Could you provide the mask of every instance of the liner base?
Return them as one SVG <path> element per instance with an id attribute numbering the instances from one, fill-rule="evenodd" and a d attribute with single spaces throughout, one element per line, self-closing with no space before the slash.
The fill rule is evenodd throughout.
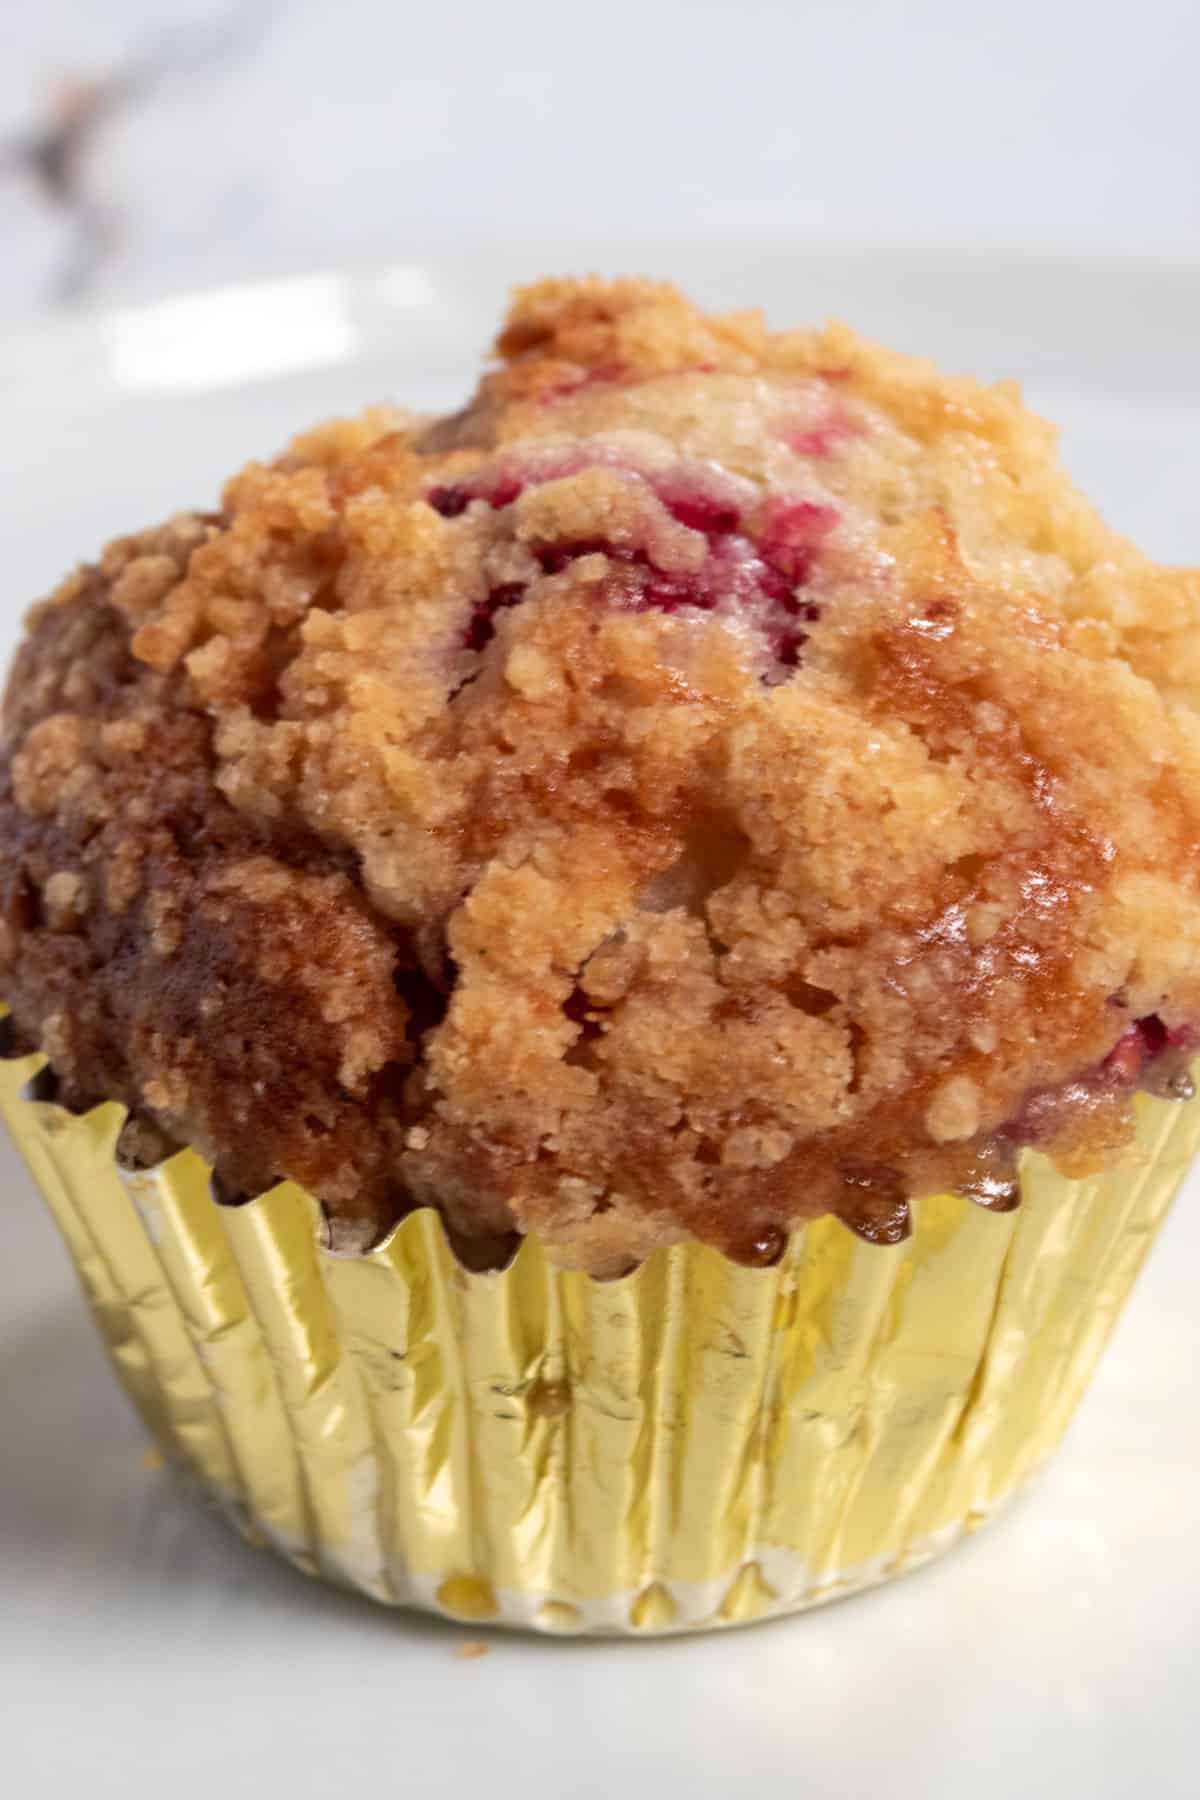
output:
<path id="1" fill-rule="evenodd" d="M 468 1274 L 453 1258 L 435 1213 L 414 1213 L 370 1254 L 340 1259 L 321 1247 L 321 1211 L 306 1193 L 286 1182 L 238 1208 L 214 1203 L 207 1166 L 190 1150 L 143 1174 L 122 1173 L 114 1158 L 124 1110 L 112 1103 L 79 1117 L 28 1096 L 41 1057 L 0 1060 L 0 1108 L 61 1228 L 115 1370 L 168 1460 L 195 1475 L 248 1536 L 304 1568 L 389 1603 L 546 1632 L 651 1635 L 738 1624 L 822 1603 L 919 1565 L 973 1528 L 1022 1487 L 1058 1443 L 1200 1138 L 1200 1106 L 1140 1098 L 1138 1160 L 1097 1180 L 1069 1182 L 1034 1154 L 1023 1161 L 1021 1207 L 1001 1217 L 947 1194 L 917 1204 L 913 1237 L 896 1247 L 866 1245 L 831 1218 L 794 1236 L 777 1268 L 744 1270 L 701 1245 L 661 1251 L 626 1279 L 606 1284 L 557 1269 L 531 1238 L 504 1273 Z"/>

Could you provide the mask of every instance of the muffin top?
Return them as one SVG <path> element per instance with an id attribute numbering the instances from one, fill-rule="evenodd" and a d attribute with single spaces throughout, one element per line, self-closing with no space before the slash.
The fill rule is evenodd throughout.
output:
<path id="1" fill-rule="evenodd" d="M 868 344 L 843 327 L 773 334 L 754 313 L 707 318 L 669 286 L 551 279 L 519 292 L 474 400 L 435 423 L 382 410 L 320 429 L 229 483 L 222 506 L 116 542 L 32 613 L 3 713 L 1 982 L 20 1044 L 45 1050 L 69 1106 L 115 1097 L 130 1106 L 129 1155 L 194 1143 L 237 1194 L 291 1176 L 321 1198 L 335 1247 L 365 1247 L 413 1205 L 437 1205 L 464 1254 L 484 1260 L 514 1232 L 538 1231 L 560 1259 L 606 1275 L 681 1237 L 768 1262 L 791 1227 L 823 1211 L 885 1241 L 904 1234 L 911 1198 L 952 1187 L 999 1208 L 1016 1202 L 1015 1152 L 1035 1143 L 1073 1175 L 1106 1165 L 1130 1138 L 1134 1087 L 1183 1092 L 1200 1010 L 1200 573 L 1159 568 L 1102 525 L 1056 464 L 1053 435 L 1008 386 L 986 388 Z"/>

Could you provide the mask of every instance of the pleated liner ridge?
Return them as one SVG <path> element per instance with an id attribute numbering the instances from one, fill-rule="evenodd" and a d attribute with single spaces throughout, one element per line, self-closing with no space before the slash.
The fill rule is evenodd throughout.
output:
<path id="1" fill-rule="evenodd" d="M 251 1539 L 382 1601 L 557 1632 L 653 1633 L 729 1624 L 812 1605 L 912 1567 L 976 1525 L 1025 1482 L 1058 1442 L 1200 1138 L 1200 1106 L 1140 1098 L 1138 1162 L 1098 1180 L 1067 1182 L 1037 1155 L 1025 1158 L 1021 1207 L 1002 1217 L 948 1194 L 918 1204 L 912 1238 L 893 1248 L 864 1244 L 834 1218 L 795 1234 L 776 1268 L 747 1270 L 698 1245 L 658 1252 L 628 1278 L 606 1283 L 556 1269 L 530 1238 L 504 1273 L 467 1273 L 453 1257 L 434 1212 L 411 1214 L 370 1254 L 342 1259 L 322 1249 L 319 1207 L 287 1182 L 238 1207 L 214 1203 L 207 1164 L 188 1149 L 146 1173 L 121 1172 L 113 1155 L 125 1112 L 111 1103 L 78 1117 L 26 1094 L 40 1056 L 0 1061 L 0 1107 L 56 1218 L 118 1375 L 168 1459 L 192 1471 Z"/>

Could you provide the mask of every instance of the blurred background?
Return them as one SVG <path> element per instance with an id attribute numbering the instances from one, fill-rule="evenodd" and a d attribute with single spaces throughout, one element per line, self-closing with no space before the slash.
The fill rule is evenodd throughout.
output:
<path id="1" fill-rule="evenodd" d="M 558 243 L 563 264 L 588 264 L 595 243 L 643 245 L 645 264 L 671 271 L 671 245 L 685 241 L 855 243 L 1177 258 L 1200 248 L 1200 112 L 1194 93 L 1200 61 L 1200 10 L 1192 0 L 1152 0 L 1124 9 L 1069 0 L 1016 0 L 990 8 L 948 0 L 607 0 L 591 7 L 554 0 L 457 0 L 454 5 L 355 0 L 46 0 L 7 9 L 0 84 L 0 317 L 27 319 L 74 305 L 142 302 L 200 287 L 500 242 L 520 269 L 523 243 Z"/>

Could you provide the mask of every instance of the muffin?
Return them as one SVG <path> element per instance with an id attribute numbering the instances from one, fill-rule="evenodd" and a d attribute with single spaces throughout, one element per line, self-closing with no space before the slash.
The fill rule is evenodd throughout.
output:
<path id="1" fill-rule="evenodd" d="M 843 327 L 772 334 L 755 313 L 709 318 L 665 285 L 554 279 L 518 292 L 474 400 L 438 421 L 381 410 L 320 428 L 230 481 L 221 506 L 119 540 L 33 611 L 6 690 L 0 815 L 5 1112 L 64 1228 L 119 1370 L 169 1454 L 199 1475 L 253 1536 L 379 1597 L 558 1630 L 674 1630 L 795 1608 L 911 1565 L 985 1516 L 1027 1478 L 1060 1436 L 1200 1133 L 1188 1072 L 1200 1031 L 1200 574 L 1157 567 L 1103 525 L 1055 462 L 1053 435 L 1008 386 L 985 388 L 868 344 Z"/>

